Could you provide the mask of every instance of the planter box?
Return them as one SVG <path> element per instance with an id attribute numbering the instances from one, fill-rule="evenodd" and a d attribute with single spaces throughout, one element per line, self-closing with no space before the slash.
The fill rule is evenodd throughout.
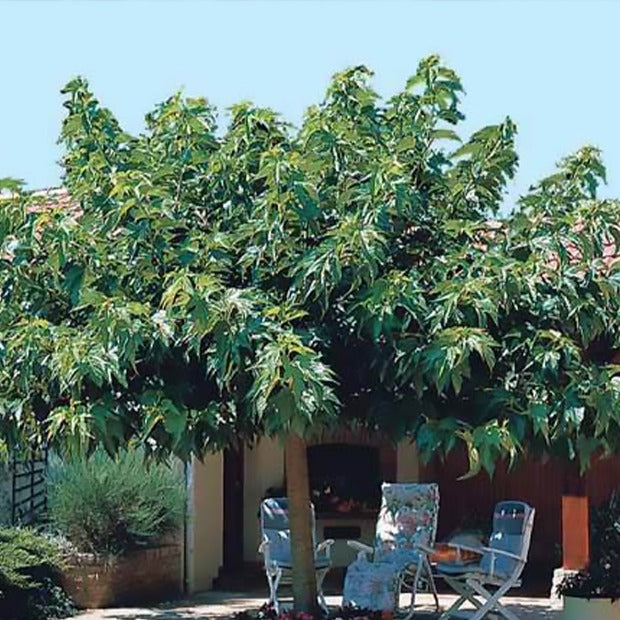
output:
<path id="1" fill-rule="evenodd" d="M 618 620 L 620 617 L 620 600 L 611 601 L 611 599 L 585 599 L 565 596 L 563 599 L 563 610 L 564 608 L 563 620 Z"/>
<path id="2" fill-rule="evenodd" d="M 63 585 L 67 593 L 80 608 L 97 608 L 167 600 L 180 596 L 183 589 L 182 547 L 179 543 L 164 545 L 157 547 L 132 551 L 122 556 L 109 558 L 88 554 L 81 554 L 72 558 L 63 572 Z"/>

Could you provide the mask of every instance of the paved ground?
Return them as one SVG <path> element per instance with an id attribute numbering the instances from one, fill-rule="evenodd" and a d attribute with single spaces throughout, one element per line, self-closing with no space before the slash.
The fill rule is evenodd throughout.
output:
<path id="1" fill-rule="evenodd" d="M 229 618 L 239 611 L 258 608 L 264 602 L 264 598 L 254 593 L 249 594 L 212 591 L 188 601 L 154 607 L 100 610 L 86 612 L 78 616 L 78 620 L 192 620 L 216 618 Z M 522 620 L 560 620 L 561 616 L 560 603 L 541 598 L 514 597 L 505 599 L 507 606 Z M 421 611 L 414 616 L 421 619 L 431 620 L 437 617 L 432 611 L 432 598 L 428 595 L 420 595 Z M 441 605 L 445 608 L 455 599 L 452 595 L 441 594 L 440 599 Z M 339 596 L 327 596 L 328 605 L 338 606 L 341 600 Z M 288 599 L 282 598 L 285 604 Z"/>

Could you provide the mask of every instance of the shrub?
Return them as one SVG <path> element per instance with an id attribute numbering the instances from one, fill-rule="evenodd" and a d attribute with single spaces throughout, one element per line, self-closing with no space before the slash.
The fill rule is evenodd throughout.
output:
<path id="1" fill-rule="evenodd" d="M 591 511 L 590 556 L 590 563 L 587 569 L 576 574 L 567 576 L 558 587 L 558 592 L 562 595 L 583 598 L 610 598 L 615 600 L 620 598 L 620 492 L 616 491 L 612 495 L 608 503 Z"/>
<path id="2" fill-rule="evenodd" d="M 76 547 L 78 551 L 110 555 L 118 555 L 134 548 L 155 544 L 166 534 L 177 531 L 182 523 L 184 511 L 184 486 L 182 473 L 167 463 L 146 462 L 140 451 L 125 451 L 112 460 L 102 451 L 97 451 L 88 458 L 76 458 L 51 464 L 48 476 L 49 516 L 52 525 Z"/>
<path id="3" fill-rule="evenodd" d="M 61 562 L 59 549 L 54 543 L 33 530 L 25 528 L 0 528 L 0 617 L 4 620 L 42 620 L 67 617 L 75 612 L 75 608 L 60 586 L 60 574 Z"/>

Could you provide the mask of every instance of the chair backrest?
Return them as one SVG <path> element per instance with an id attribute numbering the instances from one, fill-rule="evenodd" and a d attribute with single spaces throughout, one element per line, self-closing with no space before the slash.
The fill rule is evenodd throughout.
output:
<path id="1" fill-rule="evenodd" d="M 410 551 L 418 544 L 433 546 L 435 541 L 439 503 L 439 488 L 437 484 L 403 483 L 382 483 L 382 501 L 376 528 L 374 559 L 378 560 L 397 551 Z"/>
<path id="2" fill-rule="evenodd" d="M 288 497 L 264 499 L 261 503 L 260 512 L 261 539 L 269 541 L 269 553 L 270 561 L 279 564 L 288 564 L 292 563 L 291 538 Z M 313 546 L 316 547 L 316 531 L 314 506 L 311 504 L 313 539 Z"/>
<path id="3" fill-rule="evenodd" d="M 489 553 L 484 554 L 481 560 L 480 566 L 483 571 L 505 579 L 511 578 L 515 580 L 519 578 L 527 561 L 534 519 L 535 509 L 525 503 L 520 501 L 502 501 L 497 504 L 494 511 L 493 524 L 493 531 L 489 540 L 489 548 L 507 552 L 517 555 L 519 560 L 496 554 L 493 563 L 493 554 Z"/>

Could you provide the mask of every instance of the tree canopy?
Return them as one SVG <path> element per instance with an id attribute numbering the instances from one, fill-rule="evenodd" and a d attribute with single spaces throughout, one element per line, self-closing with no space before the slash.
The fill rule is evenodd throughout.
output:
<path id="1" fill-rule="evenodd" d="M 308 435 L 327 425 L 345 422 L 380 430 L 395 439 L 411 437 L 425 455 L 451 450 L 460 441 L 468 446 L 472 474 L 528 450 L 555 452 L 586 464 L 593 453 L 620 450 L 620 367 L 613 364 L 613 352 L 620 347 L 620 268 L 613 258 L 620 239 L 620 203 L 596 198 L 596 190 L 606 176 L 598 150 L 588 146 L 560 162 L 557 171 L 532 188 L 509 213 L 501 203 L 516 168 L 515 125 L 509 118 L 462 138 L 457 132 L 463 88 L 458 76 L 433 56 L 423 59 L 403 90 L 384 102 L 371 87 L 372 72 L 360 65 L 335 74 L 321 103 L 308 109 L 301 128 L 294 128 L 273 111 L 245 102 L 232 106 L 228 126 L 218 131 L 215 110 L 205 99 L 174 95 L 146 115 L 144 132 L 129 136 L 79 77 L 64 87 L 66 115 L 62 128 L 64 184 L 71 198 L 71 208 L 49 208 L 49 196 L 22 191 L 16 182 L 3 180 L 6 197 L 0 201 L 0 435 L 8 447 L 48 440 L 53 444 L 86 448 L 102 443 L 111 453 L 131 441 L 185 458 L 263 435 Z"/>

